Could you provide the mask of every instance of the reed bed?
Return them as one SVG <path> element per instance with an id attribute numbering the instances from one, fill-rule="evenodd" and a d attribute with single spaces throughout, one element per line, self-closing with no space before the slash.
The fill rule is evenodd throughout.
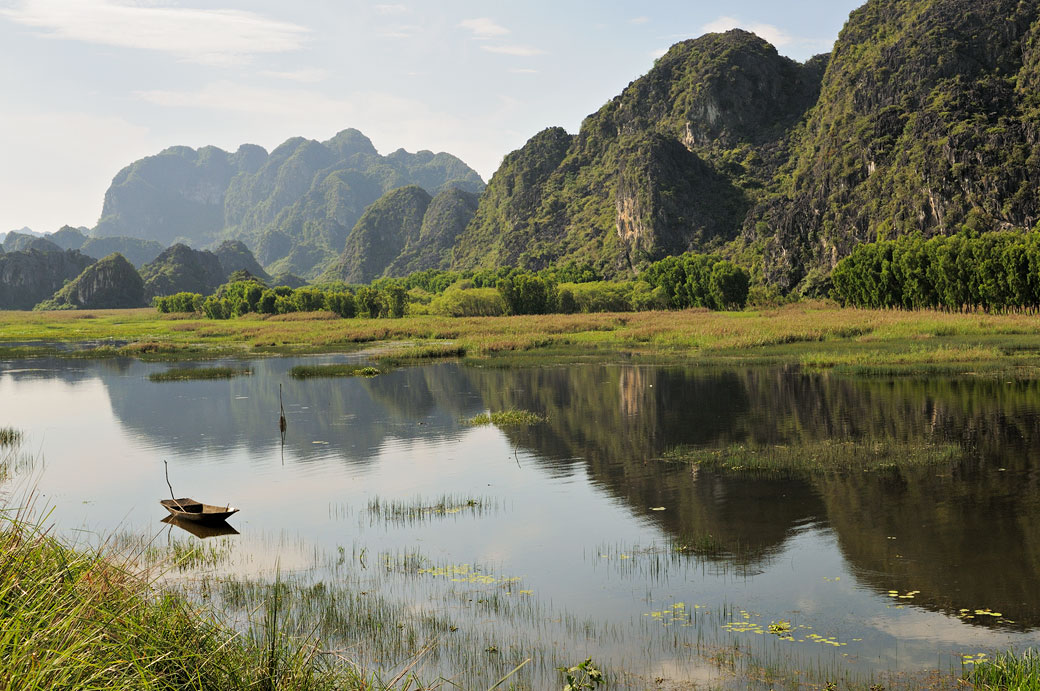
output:
<path id="1" fill-rule="evenodd" d="M 241 376 L 247 376 L 252 374 L 252 370 L 248 368 L 220 367 L 202 368 L 194 367 L 168 369 L 164 372 L 151 373 L 148 379 L 153 382 L 162 382 L 229 379 Z"/>
<path id="2" fill-rule="evenodd" d="M 970 667 L 964 677 L 976 689 L 991 690 L 1040 691 L 1040 651 L 1032 648 L 1020 653 L 1010 651 L 999 654 L 992 658 L 984 655 L 966 656 L 965 665 Z"/>
<path id="3" fill-rule="evenodd" d="M 15 447 L 21 444 L 23 436 L 22 431 L 9 427 L 0 428 L 0 448 Z"/>
<path id="4" fill-rule="evenodd" d="M 852 473 L 881 472 L 904 468 L 949 464 L 963 459 L 963 450 L 955 444 L 920 441 L 905 442 L 893 440 L 837 441 L 826 440 L 789 446 L 737 444 L 721 448 L 675 447 L 662 454 L 662 461 L 687 463 L 709 469 L 740 472 L 776 474 Z"/>
<path id="5" fill-rule="evenodd" d="M 308 365 L 294 366 L 290 372 L 290 376 L 296 379 L 346 377 L 375 377 L 381 374 L 380 370 L 371 366 L 344 364 L 330 364 L 326 365 Z"/>
<path id="6" fill-rule="evenodd" d="M 107 689 L 304 689 L 365 688 L 351 681 L 352 671 L 334 670 L 313 654 L 312 647 L 285 636 L 278 637 L 273 646 L 244 638 L 223 627 L 212 613 L 189 605 L 185 599 L 156 589 L 131 563 L 111 560 L 100 551 L 76 550 L 51 537 L 41 526 L 10 510 L 0 513 L 0 657 L 0 689 L 102 688 Z"/>
<path id="7" fill-rule="evenodd" d="M 465 515 L 480 516 L 498 506 L 494 501 L 488 498 L 444 495 L 436 499 L 430 500 L 419 497 L 407 501 L 397 500 L 386 500 L 376 497 L 369 501 L 367 509 L 370 518 L 389 524 L 413 524 L 443 517 Z"/>
<path id="8" fill-rule="evenodd" d="M 523 410 L 508 410 L 502 411 L 478 414 L 465 422 L 471 426 L 481 426 L 494 425 L 500 427 L 508 427 L 529 426 L 546 422 L 547 418 L 534 412 Z"/>

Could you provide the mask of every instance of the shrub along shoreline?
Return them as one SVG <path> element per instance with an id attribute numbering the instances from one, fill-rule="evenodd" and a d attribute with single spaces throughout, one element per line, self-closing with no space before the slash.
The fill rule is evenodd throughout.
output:
<path id="1" fill-rule="evenodd" d="M 204 315 L 207 319 L 224 320 L 252 313 L 272 315 L 306 312 L 328 311 L 344 318 L 400 318 L 408 315 L 435 314 L 447 317 L 624 312 L 701 307 L 713 310 L 742 309 L 748 300 L 750 277 L 746 271 L 717 256 L 689 253 L 652 264 L 638 281 L 606 281 L 591 268 L 565 267 L 534 272 L 514 268 L 463 272 L 428 270 L 400 279 L 379 279 L 370 285 L 324 284 L 294 289 L 286 286 L 271 287 L 242 271 L 211 295 L 184 292 L 153 299 L 153 306 L 161 313 L 187 313 Z"/>

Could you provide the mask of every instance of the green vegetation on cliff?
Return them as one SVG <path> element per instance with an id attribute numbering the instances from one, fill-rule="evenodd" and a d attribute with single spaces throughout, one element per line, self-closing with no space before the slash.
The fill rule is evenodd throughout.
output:
<path id="1" fill-rule="evenodd" d="M 40 302 L 49 298 L 67 282 L 81 274 L 94 260 L 76 250 L 47 252 L 30 249 L 26 251 L 0 253 L 0 309 L 15 310 L 28 310 Z"/>
<path id="2" fill-rule="evenodd" d="M 120 254 L 114 253 L 87 267 L 81 274 L 58 291 L 52 298 L 37 305 L 36 310 L 84 309 L 118 309 L 139 307 L 144 304 L 144 282 L 132 264 Z"/>
<path id="3" fill-rule="evenodd" d="M 748 208 L 781 160 L 783 135 L 816 100 L 823 61 L 801 65 L 781 56 L 768 43 L 744 31 L 730 31 L 676 44 L 650 71 L 584 122 L 575 138 L 556 127 L 542 132 L 507 158 L 488 186 L 474 221 L 460 239 L 453 266 L 463 268 L 510 265 L 539 269 L 567 259 L 591 263 L 607 275 L 626 275 L 652 261 L 690 250 L 715 248 L 737 236 Z"/>
<path id="4" fill-rule="evenodd" d="M 745 234 L 748 241 L 758 241 L 764 257 L 765 278 L 786 290 L 808 275 L 825 274 L 858 244 L 908 233 L 951 234 L 964 226 L 981 231 L 1033 226 L 1040 217 L 1040 134 L 1036 85 L 1040 82 L 1040 4 L 1011 0 L 871 0 L 853 13 L 836 43 L 819 98 L 805 124 L 794 133 L 790 160 L 772 184 L 775 193 L 749 216 Z"/>
<path id="5" fill-rule="evenodd" d="M 184 292 L 211 293 L 225 280 L 226 274 L 218 257 L 213 252 L 194 250 L 184 244 L 175 244 L 162 252 L 154 261 L 141 268 L 140 275 L 144 282 L 144 289 L 147 296 L 161 296 Z"/>

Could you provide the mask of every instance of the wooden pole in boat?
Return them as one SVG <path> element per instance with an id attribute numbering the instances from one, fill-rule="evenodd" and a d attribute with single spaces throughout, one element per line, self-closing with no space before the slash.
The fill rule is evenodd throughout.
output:
<path id="1" fill-rule="evenodd" d="M 168 473 L 168 463 L 164 458 L 164 464 L 166 480 L 171 493 L 171 498 L 179 510 L 183 508 L 176 498 L 169 480 Z"/>
<path id="2" fill-rule="evenodd" d="M 168 471 L 168 462 L 164 459 L 165 474 L 167 483 L 171 493 L 171 497 L 176 503 L 176 498 L 169 480 Z"/>

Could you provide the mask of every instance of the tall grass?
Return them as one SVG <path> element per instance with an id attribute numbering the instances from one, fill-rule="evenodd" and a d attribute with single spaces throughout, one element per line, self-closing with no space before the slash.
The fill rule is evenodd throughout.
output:
<path id="1" fill-rule="evenodd" d="M 329 665 L 315 648 L 278 630 L 277 601 L 268 609 L 272 613 L 259 635 L 245 638 L 223 626 L 213 612 L 190 605 L 184 598 L 157 589 L 131 562 L 114 560 L 99 550 L 77 550 L 52 537 L 40 525 L 11 510 L 0 511 L 0 661 L 0 689 L 26 691 L 50 689 L 239 689 L 294 690 L 369 689 L 363 677 L 350 665 Z"/>
<path id="2" fill-rule="evenodd" d="M 1011 651 L 999 654 L 992 659 L 984 658 L 975 660 L 970 671 L 965 676 L 974 688 L 990 690 L 1040 691 L 1040 651 L 1032 648 L 1020 654 Z"/>

